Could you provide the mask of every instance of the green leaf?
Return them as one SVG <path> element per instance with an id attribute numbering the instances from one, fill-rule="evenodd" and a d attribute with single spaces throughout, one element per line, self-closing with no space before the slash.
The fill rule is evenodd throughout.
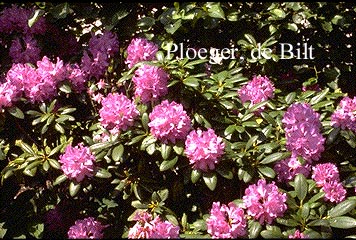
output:
<path id="1" fill-rule="evenodd" d="M 23 151 L 33 156 L 36 155 L 34 151 L 31 146 L 21 140 L 16 140 L 15 145 L 20 147 Z"/>
<path id="2" fill-rule="evenodd" d="M 323 226 L 328 227 L 329 225 L 329 221 L 326 219 L 317 219 L 315 220 L 314 220 L 308 223 L 308 226 Z"/>
<path id="3" fill-rule="evenodd" d="M 169 222 L 177 226 L 179 226 L 179 223 L 177 219 L 174 215 L 168 214 L 165 216 Z"/>
<path id="4" fill-rule="evenodd" d="M 174 152 L 179 155 L 182 155 L 184 151 L 184 147 L 183 146 L 179 146 L 175 145 L 173 147 Z"/>
<path id="5" fill-rule="evenodd" d="M 277 124 L 275 120 L 266 112 L 261 112 L 262 119 L 263 117 L 266 121 L 274 126 L 278 125 Z"/>
<path id="6" fill-rule="evenodd" d="M 117 146 L 113 149 L 112 154 L 112 159 L 116 162 L 120 160 L 121 159 L 124 152 L 124 146 L 121 144 Z"/>
<path id="7" fill-rule="evenodd" d="M 169 190 L 167 189 L 161 189 L 163 190 L 158 190 L 157 193 L 159 196 L 162 202 L 163 201 L 164 201 L 168 199 L 169 194 Z"/>
<path id="8" fill-rule="evenodd" d="M 8 108 L 8 112 L 15 117 L 20 119 L 24 119 L 24 114 L 18 107 L 14 106 L 15 107 Z"/>
<path id="9" fill-rule="evenodd" d="M 169 145 L 162 143 L 161 148 L 161 154 L 163 159 L 166 160 L 169 156 L 171 152 L 172 147 Z"/>
<path id="10" fill-rule="evenodd" d="M 110 178 L 112 175 L 109 171 L 103 168 L 98 168 L 95 174 L 96 177 L 101 178 Z"/>
<path id="11" fill-rule="evenodd" d="M 296 96 L 296 92 L 292 92 L 288 94 L 285 98 L 285 102 L 289 105 L 293 102 Z"/>
<path id="12" fill-rule="evenodd" d="M 244 36 L 248 41 L 250 43 L 254 46 L 258 46 L 257 45 L 255 38 L 250 34 L 244 34 Z"/>
<path id="13" fill-rule="evenodd" d="M 260 223 L 256 221 L 251 221 L 250 223 L 249 221 L 248 228 L 248 234 L 249 232 L 248 236 L 250 239 L 254 239 L 258 237 L 262 229 L 262 227 Z"/>
<path id="14" fill-rule="evenodd" d="M 28 20 L 28 25 L 30 28 L 44 15 L 45 11 L 41 9 L 36 9 L 38 10 L 35 10 L 31 18 L 29 19 Z"/>
<path id="15" fill-rule="evenodd" d="M 142 124 L 145 130 L 148 131 L 148 127 L 149 117 L 147 113 L 148 112 L 144 112 L 142 115 Z"/>
<path id="16" fill-rule="evenodd" d="M 246 147 L 246 150 L 250 149 L 253 144 L 257 141 L 258 137 L 258 135 L 254 135 L 256 136 L 252 136 L 248 141 L 246 144 L 245 149 Z"/>
<path id="17" fill-rule="evenodd" d="M 62 84 L 59 88 L 59 90 L 63 92 L 68 94 L 72 92 L 71 87 L 67 84 Z"/>
<path id="18" fill-rule="evenodd" d="M 74 197 L 79 191 L 81 187 L 81 184 L 79 183 L 74 183 L 73 181 L 71 182 L 70 182 L 69 186 L 69 190 L 70 196 Z"/>
<path id="19" fill-rule="evenodd" d="M 212 191 L 214 191 L 216 187 L 217 183 L 217 177 L 215 173 L 203 173 L 203 179 L 207 187 Z"/>
<path id="20" fill-rule="evenodd" d="M 343 216 L 337 216 L 339 217 L 330 218 L 329 221 L 331 227 L 337 228 L 348 229 L 356 227 L 356 219 L 352 218 L 353 217 Z"/>
<path id="21" fill-rule="evenodd" d="M 194 169 L 193 169 L 191 173 L 191 180 L 193 184 L 196 183 L 199 179 L 201 177 L 202 173 L 200 170 Z"/>
<path id="22" fill-rule="evenodd" d="M 67 17 L 67 15 L 72 13 L 74 11 L 69 7 L 68 3 L 63 3 L 55 6 L 51 9 L 50 8 L 50 13 L 52 14 L 55 19 L 62 19 Z"/>
<path id="23" fill-rule="evenodd" d="M 270 155 L 269 155 L 263 159 L 260 163 L 263 164 L 267 164 L 275 162 L 286 158 L 290 156 L 291 154 L 290 152 L 286 152 L 282 153 L 280 152 L 276 152 L 278 153 L 274 153 Z"/>
<path id="24" fill-rule="evenodd" d="M 216 169 L 216 173 L 217 172 L 223 177 L 227 179 L 233 179 L 234 176 L 232 170 L 230 169 L 225 168 L 227 167 L 217 167 Z"/>
<path id="25" fill-rule="evenodd" d="M 178 20 L 174 23 L 172 24 L 168 24 L 164 26 L 166 27 L 164 27 L 166 31 L 170 34 L 174 34 L 181 26 L 182 24 L 182 20 L 180 19 Z"/>
<path id="26" fill-rule="evenodd" d="M 277 223 L 287 226 L 291 227 L 295 227 L 299 225 L 297 221 L 293 219 L 289 219 L 277 218 L 276 221 Z"/>
<path id="27" fill-rule="evenodd" d="M 208 10 L 208 14 L 210 17 L 217 18 L 225 19 L 225 15 L 223 9 L 221 7 L 219 2 L 215 2 L 217 3 L 208 3 L 207 6 Z"/>
<path id="28" fill-rule="evenodd" d="M 191 87 L 196 88 L 199 86 L 199 81 L 201 81 L 197 78 L 193 77 L 189 77 L 185 79 L 184 78 L 183 83 L 186 85 Z"/>
<path id="29" fill-rule="evenodd" d="M 275 8 L 277 9 L 273 9 L 272 8 L 271 13 L 280 19 L 281 19 L 285 18 L 286 14 L 285 13 L 282 9 L 279 9 Z"/>
<path id="30" fill-rule="evenodd" d="M 308 188 L 308 183 L 304 175 L 302 174 L 298 174 L 295 178 L 294 182 L 295 186 L 295 190 L 298 198 L 300 200 L 304 200 L 307 194 Z"/>
<path id="31" fill-rule="evenodd" d="M 258 171 L 264 175 L 265 176 L 273 179 L 274 178 L 276 174 L 274 170 L 271 168 L 267 166 L 259 166 L 258 169 Z"/>
<path id="32" fill-rule="evenodd" d="M 32 169 L 36 167 L 42 163 L 41 160 L 36 160 L 38 161 L 34 161 L 26 166 L 24 170 L 24 172 L 27 172 Z"/>
<path id="33" fill-rule="evenodd" d="M 63 182 L 67 179 L 67 176 L 63 174 L 61 175 L 59 175 L 55 180 L 53 183 L 53 186 L 57 185 Z"/>
<path id="34" fill-rule="evenodd" d="M 330 218 L 341 216 L 349 212 L 356 207 L 356 200 L 344 200 L 334 207 L 328 212 L 328 216 L 332 217 Z"/>
<path id="35" fill-rule="evenodd" d="M 269 239 L 273 239 L 277 238 L 279 239 L 283 238 L 283 236 L 279 228 L 277 226 L 275 229 L 265 230 L 261 231 L 260 235 L 264 238 Z"/>
<path id="36" fill-rule="evenodd" d="M 138 142 L 144 138 L 146 136 L 144 135 L 140 135 L 138 136 L 137 136 L 131 139 L 131 141 L 126 144 L 128 145 L 132 145 Z"/>
<path id="37" fill-rule="evenodd" d="M 153 144 L 151 144 L 146 148 L 146 152 L 150 155 L 153 155 L 156 150 L 156 147 L 154 142 Z"/>
<path id="38" fill-rule="evenodd" d="M 138 200 L 135 200 L 131 202 L 131 206 L 135 207 L 133 208 L 142 209 L 147 209 L 148 205 L 147 207 L 147 204 L 142 203 Z"/>
<path id="39" fill-rule="evenodd" d="M 149 135 L 145 138 L 144 138 L 141 144 L 141 150 L 145 150 L 148 146 L 156 142 L 157 140 L 154 136 L 150 135 Z"/>
<path id="40" fill-rule="evenodd" d="M 174 157 L 173 159 L 169 160 L 164 160 L 160 165 L 160 171 L 165 171 L 174 167 L 178 160 L 178 156 Z"/>
<path id="41" fill-rule="evenodd" d="M 322 192 L 320 192 L 316 194 L 311 198 L 310 199 L 308 202 L 310 204 L 315 202 L 325 196 L 325 193 L 321 191 Z"/>
<path id="42" fill-rule="evenodd" d="M 321 101 L 326 95 L 329 91 L 329 88 L 325 88 L 325 89 L 312 98 L 311 97 L 310 104 L 313 105 Z"/>
<path id="43" fill-rule="evenodd" d="M 60 169 L 61 167 L 58 161 L 54 159 L 48 159 L 49 164 L 54 168 L 56 169 Z"/>

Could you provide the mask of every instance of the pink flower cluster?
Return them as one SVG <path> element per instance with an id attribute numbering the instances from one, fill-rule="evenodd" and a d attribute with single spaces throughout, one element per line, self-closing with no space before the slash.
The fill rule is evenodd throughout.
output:
<path id="1" fill-rule="evenodd" d="M 78 182 L 81 182 L 86 176 L 90 177 L 94 175 L 94 165 L 96 158 L 91 152 L 89 148 L 81 143 L 74 147 L 70 145 L 67 146 L 64 153 L 59 157 L 59 163 L 61 163 L 61 168 L 66 176 L 70 179 L 74 179 Z"/>
<path id="2" fill-rule="evenodd" d="M 207 225 L 207 232 L 214 238 L 233 238 L 242 237 L 246 235 L 247 231 L 247 222 L 244 215 L 244 210 L 236 205 L 235 203 L 231 202 L 226 206 L 225 204 L 220 205 L 220 202 L 213 202 L 209 217 L 206 221 Z"/>
<path id="3" fill-rule="evenodd" d="M 252 185 L 245 189 L 245 194 L 243 197 L 243 202 L 247 210 L 247 214 L 253 217 L 257 220 L 262 224 L 266 223 L 271 224 L 275 218 L 283 216 L 284 212 L 287 210 L 287 206 L 285 203 L 287 199 L 286 193 L 279 192 L 278 188 L 274 182 L 267 184 L 265 179 L 259 179 L 257 183 Z"/>
<path id="4" fill-rule="evenodd" d="M 133 220 L 137 221 L 135 225 L 129 229 L 128 238 L 133 239 L 143 238 L 150 239 L 160 239 L 179 238 L 179 234 L 180 228 L 174 225 L 168 221 L 164 221 L 158 216 L 154 218 L 151 214 L 144 211 L 139 211 L 141 212 L 137 212 Z"/>
<path id="5" fill-rule="evenodd" d="M 139 114 L 139 113 L 134 102 L 129 99 L 126 95 L 117 93 L 109 93 L 106 97 L 101 100 L 102 107 L 99 111 L 101 125 L 112 132 L 117 132 L 120 130 L 125 130 L 129 127 L 133 125 L 135 119 Z"/>
<path id="6" fill-rule="evenodd" d="M 298 230 L 297 229 L 293 235 L 289 235 L 288 238 L 291 239 L 303 239 L 308 237 L 302 233 Z"/>
<path id="7" fill-rule="evenodd" d="M 144 38 L 133 38 L 127 49 L 127 58 L 125 63 L 128 64 L 128 67 L 131 68 L 137 63 L 143 61 L 148 61 L 155 60 L 156 58 L 156 54 L 158 50 L 158 46 L 154 43 Z"/>
<path id="8" fill-rule="evenodd" d="M 74 91 L 79 93 L 85 90 L 86 89 L 86 85 L 85 85 L 87 80 L 84 73 L 81 69 L 78 64 L 67 64 L 66 67 L 67 74 L 66 78 L 68 79 L 71 84 L 71 87 Z"/>
<path id="9" fill-rule="evenodd" d="M 300 162 L 296 156 L 292 156 L 292 157 L 279 161 L 275 164 L 274 169 L 276 171 L 278 180 L 280 182 L 288 182 L 293 180 L 296 175 L 300 173 L 307 177 L 309 176 L 311 169 L 311 165 L 307 163 L 303 164 Z"/>
<path id="10" fill-rule="evenodd" d="M 54 97 L 57 93 L 57 84 L 61 81 L 66 78 L 66 70 L 64 65 L 63 67 L 63 62 L 57 57 L 57 63 L 52 63 L 45 55 L 41 61 L 37 61 L 37 68 L 34 68 L 26 64 L 20 64 L 22 63 L 14 64 L 8 72 L 6 77 L 6 81 L 11 85 L 16 87 L 19 94 L 21 95 L 23 91 L 26 98 L 32 103 L 38 102 L 42 102 L 50 99 Z M 16 102 L 16 98 L 11 100 Z"/>
<path id="11" fill-rule="evenodd" d="M 343 129 L 348 129 L 354 132 L 356 132 L 356 113 L 355 115 L 356 107 L 356 96 L 352 99 L 348 97 L 344 97 L 340 102 L 335 112 L 332 114 L 331 119 L 331 125 L 335 127 L 340 127 Z"/>
<path id="12" fill-rule="evenodd" d="M 307 162 L 311 164 L 313 160 L 318 160 L 321 156 L 321 154 L 324 150 L 324 145 L 325 139 L 320 132 L 321 124 L 320 119 L 319 121 L 320 114 L 314 111 L 309 104 L 305 103 L 294 103 L 288 108 L 283 117 L 282 122 L 283 123 L 287 141 L 286 146 L 288 150 L 292 152 L 292 156 L 302 156 Z"/>
<path id="13" fill-rule="evenodd" d="M 6 82 L 1 84 L 0 85 L 0 110 L 1 110 L 6 107 L 11 107 L 13 104 L 13 102 L 17 101 L 19 97 L 21 90 L 15 85 L 10 84 L 12 83 Z"/>
<path id="14" fill-rule="evenodd" d="M 191 131 L 187 137 L 185 143 L 185 153 L 189 159 L 191 165 L 193 163 L 193 168 L 205 171 L 211 170 L 215 169 L 215 164 L 218 164 L 219 161 L 224 152 L 225 144 L 222 138 L 217 136 L 214 130 L 210 128 L 206 131 L 202 131 L 201 129 Z"/>
<path id="15" fill-rule="evenodd" d="M 331 202 L 339 203 L 340 202 L 344 200 L 346 196 L 346 191 L 340 181 L 339 176 L 339 172 L 335 164 L 331 163 L 324 163 L 322 164 L 317 164 L 317 165 L 313 167 L 313 171 L 312 178 L 316 183 L 318 187 L 321 187 L 325 194 L 325 199 L 330 201 Z"/>
<path id="16" fill-rule="evenodd" d="M 97 79 L 104 75 L 110 63 L 110 59 L 119 51 L 119 43 L 118 39 L 117 34 L 106 30 L 103 34 L 94 35 L 92 32 L 92 36 L 89 42 L 89 47 L 88 51 L 84 51 L 84 56 L 83 54 L 81 66 L 83 71 L 90 77 L 94 77 Z"/>
<path id="17" fill-rule="evenodd" d="M 148 124 L 151 134 L 158 139 L 165 143 L 169 142 L 175 143 L 177 139 L 184 140 L 188 134 L 191 128 L 191 121 L 185 110 L 184 110 L 182 105 L 177 103 L 173 101 L 169 104 L 168 100 L 164 100 L 158 105 L 154 107 L 152 111 L 149 115 L 150 122 Z"/>
<path id="18" fill-rule="evenodd" d="M 167 94 L 168 92 L 167 84 L 169 76 L 162 68 L 155 66 L 147 65 L 143 65 L 135 71 L 135 75 L 132 79 L 135 85 L 135 96 L 140 98 L 143 103 L 148 103 L 153 100 L 157 100 L 158 98 Z"/>
<path id="19" fill-rule="evenodd" d="M 102 232 L 105 228 L 107 226 L 102 225 L 99 221 L 96 221 L 93 217 L 89 217 L 81 220 L 76 220 L 74 225 L 69 228 L 68 233 L 68 238 L 71 239 L 99 239 L 103 238 L 104 234 Z"/>
<path id="20" fill-rule="evenodd" d="M 274 91 L 275 89 L 273 84 L 269 79 L 267 76 L 254 76 L 252 80 L 248 82 L 248 83 L 238 90 L 238 94 L 242 103 L 244 103 L 248 101 L 250 101 L 252 105 L 262 102 L 274 97 Z M 257 111 L 262 111 L 264 110 L 264 106 L 263 106 Z"/>

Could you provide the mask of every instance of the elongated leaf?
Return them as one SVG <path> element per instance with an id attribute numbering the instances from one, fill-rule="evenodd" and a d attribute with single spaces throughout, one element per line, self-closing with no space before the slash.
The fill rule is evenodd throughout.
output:
<path id="1" fill-rule="evenodd" d="M 15 107 L 8 108 L 8 111 L 9 113 L 17 118 L 22 119 L 24 119 L 24 114 L 21 109 L 17 108 L 19 107 L 13 106 Z"/>
<path id="2" fill-rule="evenodd" d="M 103 168 L 98 168 L 96 172 L 95 176 L 101 178 L 110 178 L 112 175 L 109 171 Z"/>
<path id="3" fill-rule="evenodd" d="M 59 176 L 58 176 L 53 183 L 53 186 L 57 185 L 63 182 L 67 179 L 67 176 L 63 174 Z"/>
<path id="4" fill-rule="evenodd" d="M 251 223 L 249 223 L 249 231 L 248 229 L 249 235 L 247 236 L 251 239 L 254 239 L 258 237 L 262 229 L 262 225 L 259 222 L 255 221 L 251 221 Z"/>
<path id="5" fill-rule="evenodd" d="M 198 170 L 194 169 L 193 169 L 191 173 L 191 180 L 193 184 L 197 182 L 198 181 L 202 174 L 202 172 Z"/>
<path id="6" fill-rule="evenodd" d="M 295 186 L 295 190 L 298 198 L 300 200 L 304 200 L 307 194 L 308 188 L 308 183 L 304 175 L 302 174 L 298 174 L 295 178 L 294 182 Z"/>
<path id="7" fill-rule="evenodd" d="M 115 162 L 120 160 L 124 152 L 124 146 L 121 144 L 117 146 L 113 149 L 112 154 L 112 158 Z"/>
<path id="8" fill-rule="evenodd" d="M 258 169 L 258 171 L 262 173 L 265 176 L 270 178 L 274 178 L 276 174 L 274 170 L 271 168 L 267 166 L 259 166 Z"/>
<path id="9" fill-rule="evenodd" d="M 343 216 L 337 216 L 339 217 L 330 218 L 329 220 L 331 228 L 332 227 L 346 229 L 348 229 L 356 227 L 356 219 L 352 218 L 353 217 Z"/>
<path id="10" fill-rule="evenodd" d="M 282 153 L 280 152 L 276 152 L 278 153 L 274 153 L 270 155 L 269 155 L 263 159 L 260 163 L 263 164 L 267 164 L 275 162 L 279 160 L 285 159 L 286 158 L 290 156 L 291 154 L 290 152 L 286 152 Z"/>
<path id="11" fill-rule="evenodd" d="M 54 168 L 56 169 L 60 169 L 61 167 L 58 161 L 54 159 L 48 159 L 49 164 Z"/>
<path id="12" fill-rule="evenodd" d="M 356 200 L 345 200 L 334 207 L 329 211 L 328 215 L 331 217 L 336 217 L 341 216 L 349 212 L 356 207 Z"/>
<path id="13" fill-rule="evenodd" d="M 312 98 L 311 97 L 310 104 L 313 105 L 321 101 L 326 95 L 329 91 L 329 88 L 327 88 L 325 89 Z"/>
<path id="14" fill-rule="evenodd" d="M 173 159 L 169 160 L 164 160 L 160 165 L 160 171 L 165 171 L 174 167 L 178 160 L 178 156 L 174 157 Z"/>
<path id="15" fill-rule="evenodd" d="M 196 88 L 199 86 L 199 81 L 201 81 L 197 78 L 193 77 L 189 77 L 184 80 L 183 81 L 184 84 L 191 87 Z"/>
<path id="16" fill-rule="evenodd" d="M 162 143 L 161 148 L 161 154 L 163 159 L 166 160 L 169 156 L 171 152 L 172 147 L 169 145 Z"/>

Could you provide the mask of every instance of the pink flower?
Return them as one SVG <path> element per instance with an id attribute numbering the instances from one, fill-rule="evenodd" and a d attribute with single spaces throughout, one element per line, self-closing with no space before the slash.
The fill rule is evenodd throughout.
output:
<path id="1" fill-rule="evenodd" d="M 68 232 L 68 238 L 71 239 L 98 239 L 103 238 L 104 234 L 102 232 L 106 226 L 102 225 L 99 221 L 95 221 L 93 217 L 89 217 L 84 219 L 75 221 L 75 225 L 71 226 Z"/>
<path id="2" fill-rule="evenodd" d="M 156 54 L 158 50 L 158 46 L 155 43 L 151 42 L 144 38 L 133 38 L 127 49 L 127 58 L 125 63 L 128 64 L 128 67 L 131 68 L 137 63 L 143 61 L 148 61 L 155 60 L 156 58 Z"/>
<path id="3" fill-rule="evenodd" d="M 321 187 L 322 186 L 327 182 L 335 181 L 339 181 L 339 172 L 336 165 L 332 163 L 325 163 L 321 164 L 317 164 L 317 165 L 313 167 L 313 170 L 312 179 L 316 182 L 317 186 Z"/>
<path id="4" fill-rule="evenodd" d="M 169 141 L 174 143 L 179 139 L 184 140 L 188 134 L 191 128 L 191 121 L 185 110 L 184 110 L 182 105 L 177 103 L 173 101 L 169 104 L 168 100 L 165 100 L 160 104 L 154 107 L 152 111 L 149 115 L 150 122 L 148 124 L 151 134 L 158 139 L 166 143 Z"/>
<path id="5" fill-rule="evenodd" d="M 81 182 L 86 176 L 90 177 L 94 175 L 94 165 L 96 158 L 91 152 L 89 148 L 81 143 L 74 147 L 70 145 L 67 146 L 65 151 L 59 158 L 59 163 L 62 163 L 61 168 L 66 176 L 70 179 L 74 179 L 78 182 Z"/>
<path id="6" fill-rule="evenodd" d="M 14 39 L 9 50 L 9 54 L 12 59 L 13 64 L 14 63 L 30 63 L 34 64 L 41 58 L 40 55 L 41 51 L 39 47 L 38 46 L 37 41 L 30 36 L 25 35 L 22 39 L 18 38 Z M 21 42 L 22 41 L 25 43 L 21 44 Z"/>
<path id="7" fill-rule="evenodd" d="M 288 182 L 293 180 L 296 175 L 300 173 L 307 177 L 309 176 L 311 168 L 310 164 L 305 163 L 307 164 L 302 165 L 296 156 L 290 156 L 292 157 L 277 162 L 274 167 L 275 172 L 276 170 L 278 181 L 281 182 Z"/>
<path id="8" fill-rule="evenodd" d="M 190 132 L 186 139 L 185 144 L 185 153 L 189 159 L 191 164 L 193 164 L 193 168 L 205 171 L 211 170 L 215 169 L 215 166 L 219 161 L 224 152 L 225 144 L 222 138 L 216 135 L 213 129 L 208 129 L 206 132 L 199 129 L 196 131 L 194 130 Z"/>
<path id="9" fill-rule="evenodd" d="M 151 214 L 144 211 L 138 211 L 134 217 L 133 220 L 137 221 L 135 225 L 129 229 L 128 238 L 132 239 L 133 238 L 159 239 L 166 238 L 179 238 L 179 226 L 174 225 L 168 221 L 162 221 L 160 217 L 153 218 Z"/>
<path id="10" fill-rule="evenodd" d="M 160 97 L 166 95 L 168 92 L 167 83 L 169 76 L 163 69 L 156 66 L 144 65 L 135 71 L 135 75 L 132 79 L 135 84 L 135 96 L 139 96 L 143 103 L 147 103 L 152 100 L 156 100 Z"/>
<path id="11" fill-rule="evenodd" d="M 11 107 L 15 101 L 16 102 L 18 100 L 21 94 L 21 90 L 17 88 L 17 86 L 10 83 L 11 82 L 6 82 L 1 84 L 0 85 L 0 110 L 4 108 L 5 107 Z"/>
<path id="12" fill-rule="evenodd" d="M 286 135 L 287 142 L 286 145 L 287 149 L 297 156 L 301 156 L 305 159 L 310 163 L 314 160 L 318 160 L 321 156 L 321 154 L 324 150 L 324 145 L 325 139 L 320 132 L 321 124 L 319 118 L 320 115 L 311 108 L 309 104 L 303 103 L 294 103 L 288 108 L 283 117 L 282 121 Z"/>
<path id="13" fill-rule="evenodd" d="M 252 80 L 250 81 L 240 89 L 238 90 L 238 94 L 242 103 L 244 103 L 248 101 L 250 101 L 252 106 L 256 104 L 267 100 L 274 97 L 274 91 L 275 89 L 273 84 L 269 79 L 267 76 L 254 76 Z M 264 106 L 259 109 L 259 111 L 263 111 L 264 110 Z"/>
<path id="14" fill-rule="evenodd" d="M 355 115 L 356 107 L 356 96 L 352 99 L 348 97 L 344 97 L 340 102 L 335 112 L 332 114 L 331 119 L 331 125 L 335 127 L 340 127 L 343 129 L 348 129 L 354 132 L 356 132 L 356 113 Z"/>
<path id="15" fill-rule="evenodd" d="M 346 195 L 346 191 L 341 183 L 337 181 L 331 181 L 329 182 L 325 182 L 322 187 L 323 192 L 325 192 L 325 199 L 330 201 L 331 202 L 339 203 L 343 201 L 345 199 Z"/>
<path id="16" fill-rule="evenodd" d="M 210 217 L 206 220 L 208 233 L 214 238 L 235 238 L 245 236 L 247 232 L 247 223 L 245 218 L 243 209 L 237 207 L 235 203 L 231 202 L 227 206 L 223 203 L 221 207 L 219 202 L 214 202 L 210 211 Z"/>
<path id="17" fill-rule="evenodd" d="M 101 100 L 102 107 L 99 111 L 100 118 L 99 121 L 101 122 L 102 126 L 109 130 L 114 129 L 121 130 L 125 130 L 134 124 L 134 120 L 139 114 L 135 104 L 123 94 L 113 93 L 109 93 L 106 97 Z"/>
<path id="18" fill-rule="evenodd" d="M 73 91 L 79 93 L 85 90 L 86 86 L 85 87 L 86 81 L 87 81 L 84 73 L 80 68 L 78 64 L 72 64 L 74 65 L 68 64 L 66 65 L 67 77 L 67 78 L 71 84 Z"/>
<path id="19" fill-rule="evenodd" d="M 84 52 L 81 65 L 83 71 L 90 77 L 94 77 L 98 79 L 103 76 L 109 65 L 109 61 L 119 50 L 119 42 L 116 34 L 106 30 L 103 34 L 94 35 L 93 32 L 91 38 L 89 41 L 89 50 Z"/>
<path id="20" fill-rule="evenodd" d="M 271 224 L 275 218 L 283 216 L 284 212 L 287 210 L 287 206 L 285 203 L 287 199 L 287 194 L 279 192 L 278 188 L 274 182 L 267 184 L 265 179 L 259 179 L 257 183 L 249 186 L 245 191 L 245 196 L 243 196 L 243 200 L 244 204 L 247 209 L 247 214 L 253 217 L 257 220 L 262 224 L 266 223 Z"/>
<path id="21" fill-rule="evenodd" d="M 302 239 L 307 238 L 305 235 L 298 230 L 296 230 L 294 234 L 295 235 L 289 235 L 288 238 L 291 239 Z"/>

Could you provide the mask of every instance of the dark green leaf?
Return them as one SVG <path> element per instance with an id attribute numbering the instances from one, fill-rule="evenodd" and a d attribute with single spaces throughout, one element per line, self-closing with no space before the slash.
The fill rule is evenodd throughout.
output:
<path id="1" fill-rule="evenodd" d="M 98 168 L 95 174 L 96 177 L 101 178 L 110 178 L 112 175 L 109 171 L 103 168 Z"/>
<path id="2" fill-rule="evenodd" d="M 174 157 L 173 159 L 169 160 L 164 160 L 160 165 L 160 171 L 165 171 L 174 167 L 178 160 L 178 156 Z"/>
<path id="3" fill-rule="evenodd" d="M 14 106 L 15 107 L 8 108 L 8 111 L 9 113 L 17 118 L 22 119 L 24 119 L 24 114 L 18 107 Z"/>
<path id="4" fill-rule="evenodd" d="M 356 219 L 352 218 L 353 217 L 343 216 L 337 216 L 339 217 L 330 218 L 329 220 L 331 228 L 332 227 L 346 229 L 348 229 L 356 227 Z"/>
<path id="5" fill-rule="evenodd" d="M 53 186 L 57 185 L 63 182 L 67 179 L 67 176 L 63 174 L 59 176 L 58 176 L 53 183 Z"/>
<path id="6" fill-rule="evenodd" d="M 112 154 L 112 159 L 116 162 L 120 160 L 121 159 L 124 152 L 124 146 L 121 144 L 117 146 L 113 149 Z"/>
<path id="7" fill-rule="evenodd" d="M 196 88 L 199 86 L 199 81 L 201 81 L 197 78 L 193 77 L 189 77 L 185 79 L 184 78 L 183 83 L 186 85 L 191 87 Z"/>
<path id="8" fill-rule="evenodd" d="M 69 190 L 70 196 L 74 197 L 79 191 L 81 187 L 81 184 L 79 183 L 70 182 L 69 186 Z"/>
<path id="9" fill-rule="evenodd" d="M 264 175 L 265 176 L 273 179 L 275 176 L 276 175 L 274 170 L 271 168 L 267 166 L 259 166 L 258 169 L 258 171 Z"/>
<path id="10" fill-rule="evenodd" d="M 260 223 L 256 221 L 251 221 L 250 223 L 249 221 L 248 228 L 248 233 L 249 231 L 248 237 L 251 239 L 257 238 L 259 235 L 262 229 L 262 227 Z"/>
<path id="11" fill-rule="evenodd" d="M 215 173 L 203 173 L 203 179 L 207 187 L 212 191 L 214 191 L 216 187 L 217 181 L 217 177 Z"/>
<path id="12" fill-rule="evenodd" d="M 308 188 L 308 184 L 306 179 L 304 175 L 302 174 L 298 174 L 295 178 L 294 182 L 295 186 L 295 190 L 298 198 L 300 199 L 298 200 L 304 200 L 307 194 Z"/>
<path id="13" fill-rule="evenodd" d="M 260 163 L 263 164 L 267 164 L 275 162 L 286 158 L 290 156 L 291 154 L 290 152 L 286 152 L 282 153 L 280 152 L 276 152 L 278 153 L 274 153 L 270 155 L 269 155 L 263 159 Z"/>
<path id="14" fill-rule="evenodd" d="M 193 184 L 196 183 L 199 179 L 201 177 L 202 173 L 200 170 L 194 169 L 193 169 L 191 173 L 191 180 Z"/>
<path id="15" fill-rule="evenodd" d="M 328 214 L 331 218 L 341 216 L 349 212 L 353 209 L 355 209 L 356 205 L 356 200 L 344 200 L 334 207 L 328 212 Z"/>

